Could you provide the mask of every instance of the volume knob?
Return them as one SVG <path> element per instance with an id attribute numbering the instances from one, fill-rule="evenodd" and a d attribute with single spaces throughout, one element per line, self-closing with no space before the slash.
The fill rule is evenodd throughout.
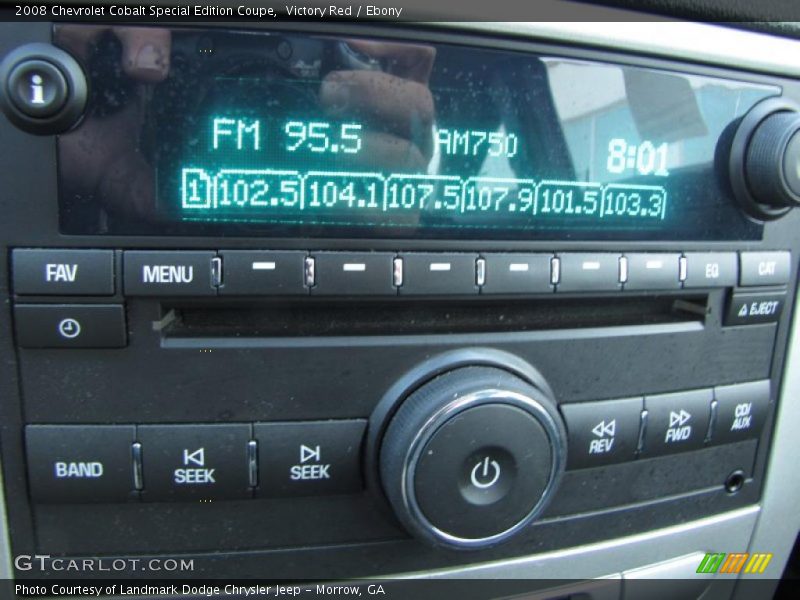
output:
<path id="1" fill-rule="evenodd" d="M 795 112 L 779 112 L 768 117 L 762 121 L 753 133 L 746 155 L 746 174 L 750 191 L 759 203 L 777 207 L 793 207 L 800 206 L 800 114 Z"/>
<path id="2" fill-rule="evenodd" d="M 384 491 L 403 524 L 419 538 L 436 544 L 462 548 L 480 548 L 500 542 L 519 532 L 544 509 L 554 490 L 565 464 L 565 430 L 546 385 L 537 386 L 500 368 L 484 366 L 466 366 L 449 371 L 422 385 L 405 399 L 388 426 L 380 450 L 381 477 Z"/>

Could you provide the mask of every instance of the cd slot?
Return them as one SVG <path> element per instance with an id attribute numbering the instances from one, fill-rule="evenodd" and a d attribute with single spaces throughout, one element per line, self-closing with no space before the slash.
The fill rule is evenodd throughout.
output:
<path id="1" fill-rule="evenodd" d="M 708 296 L 700 294 L 686 295 L 665 295 L 640 297 L 544 298 L 538 299 L 453 302 L 422 301 L 412 302 L 314 302 L 253 304 L 197 305 L 163 304 L 162 335 L 167 338 L 375 336 L 506 332 L 659 324 L 703 321 L 707 312 Z"/>

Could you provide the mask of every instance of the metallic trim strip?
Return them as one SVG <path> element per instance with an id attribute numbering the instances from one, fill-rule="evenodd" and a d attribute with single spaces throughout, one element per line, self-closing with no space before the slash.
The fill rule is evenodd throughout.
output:
<path id="1" fill-rule="evenodd" d="M 743 70 L 793 76 L 800 76 L 800 62 L 796 58 L 800 52 L 800 42 L 792 39 L 712 24 L 664 20 L 620 22 L 431 22 L 431 26 L 491 34 L 498 34 L 560 42 L 572 45 L 589 45 L 615 50 L 716 65 Z"/>
<path id="2" fill-rule="evenodd" d="M 763 516 L 758 519 L 748 550 L 750 552 L 772 552 L 774 557 L 760 578 L 773 579 L 776 585 L 791 554 L 800 526 L 800 511 L 797 506 L 800 495 L 800 473 L 797 468 L 798 451 L 797 436 L 800 431 L 800 363 L 800 313 L 797 309 L 800 293 L 796 294 L 793 326 L 787 349 L 787 355 L 772 441 L 772 445 L 761 503 Z M 736 600 L 752 597 L 743 590 L 737 588 Z M 766 598 L 770 592 L 765 586 L 758 589 Z"/>
<path id="3" fill-rule="evenodd" d="M 525 557 L 452 569 L 417 573 L 401 574 L 399 578 L 453 578 L 476 579 L 486 578 L 507 579 L 588 579 L 618 575 L 622 571 L 627 571 L 673 559 L 697 552 L 704 553 L 719 548 L 744 548 L 760 512 L 760 506 L 751 506 L 718 515 L 653 531 L 593 544 Z"/>

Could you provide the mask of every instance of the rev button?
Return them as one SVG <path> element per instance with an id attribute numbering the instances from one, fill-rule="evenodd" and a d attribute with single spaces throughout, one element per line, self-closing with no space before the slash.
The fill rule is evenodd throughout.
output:
<path id="1" fill-rule="evenodd" d="M 208 500 L 246 498 L 251 497 L 250 486 L 248 445 L 250 441 L 250 426 L 246 424 L 206 424 L 200 425 L 149 425 L 139 426 L 137 436 L 142 448 L 143 500 Z"/>
<path id="2" fill-rule="evenodd" d="M 132 458 L 132 444 L 134 440 L 134 426 L 76 425 L 28 425 L 25 431 L 25 438 L 31 495 L 36 502 L 119 502 L 135 497 L 134 473 Z"/>
<path id="3" fill-rule="evenodd" d="M 564 416 L 568 432 L 568 469 L 574 469 L 592 467 L 631 460 L 635 458 L 639 434 L 643 401 L 641 397 L 615 400 L 562 404 L 560 408 Z"/>
<path id="4" fill-rule="evenodd" d="M 254 434 L 258 444 L 259 464 L 259 496 L 294 496 L 351 493 L 359 491 L 362 487 L 360 469 L 360 449 L 366 425 L 365 420 L 338 420 L 330 421 L 275 423 L 262 423 L 254 425 Z"/>

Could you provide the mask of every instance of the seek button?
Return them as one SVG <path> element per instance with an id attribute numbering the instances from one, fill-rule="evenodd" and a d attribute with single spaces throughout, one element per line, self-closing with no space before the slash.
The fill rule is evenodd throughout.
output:
<path id="1" fill-rule="evenodd" d="M 360 449 L 366 425 L 365 420 L 338 420 L 330 421 L 276 423 L 255 424 L 254 430 L 259 456 L 259 496 L 301 496 L 358 492 L 362 487 L 360 469 Z"/>

